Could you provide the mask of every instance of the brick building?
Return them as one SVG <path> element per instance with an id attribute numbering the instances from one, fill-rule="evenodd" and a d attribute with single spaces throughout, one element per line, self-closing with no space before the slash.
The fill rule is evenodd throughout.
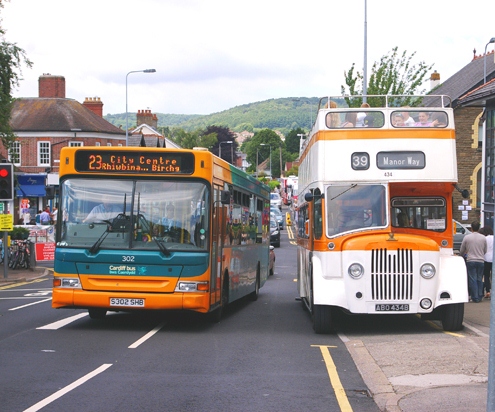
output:
<path id="1" fill-rule="evenodd" d="M 460 190 L 465 189 L 469 190 L 469 199 L 463 199 L 460 192 L 454 194 L 454 209 L 453 213 L 454 219 L 467 223 L 480 218 L 482 203 L 482 162 L 483 140 L 483 129 L 481 120 L 484 108 L 476 106 L 468 106 L 463 104 L 462 97 L 483 85 L 485 64 L 488 81 L 495 77 L 495 66 L 493 52 L 483 55 L 477 55 L 475 50 L 473 60 L 448 79 L 434 88 L 432 94 L 450 96 L 455 117 L 458 172 L 458 186 Z M 431 80 L 439 82 L 439 73 L 435 73 L 435 78 Z"/>

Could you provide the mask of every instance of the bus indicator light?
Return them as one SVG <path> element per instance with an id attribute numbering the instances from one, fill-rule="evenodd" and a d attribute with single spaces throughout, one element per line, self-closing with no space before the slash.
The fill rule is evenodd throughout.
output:
<path id="1" fill-rule="evenodd" d="M 0 164 L 0 201 L 4 201 L 13 200 L 13 188 L 14 184 L 13 173 L 13 164 Z"/>

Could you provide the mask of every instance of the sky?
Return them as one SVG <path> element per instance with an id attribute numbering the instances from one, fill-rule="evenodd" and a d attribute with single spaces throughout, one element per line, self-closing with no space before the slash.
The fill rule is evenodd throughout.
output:
<path id="1" fill-rule="evenodd" d="M 79 1 L 57 0 L 3 0 L 4 8 L 0 9 L 1 27 L 6 31 L 5 40 L 22 48 L 33 63 L 32 68 L 23 67 L 20 86 L 14 91 L 14 97 L 38 97 L 38 78 L 45 73 L 64 76 L 66 81 L 66 96 L 82 103 L 86 97 L 99 97 L 103 103 L 103 115 L 127 112 L 135 112 L 150 109 L 152 113 L 209 114 L 223 111 L 241 105 L 274 98 L 340 96 L 345 72 L 355 63 L 357 69 L 363 70 L 366 38 L 368 76 L 373 64 L 396 47 L 402 52 L 415 53 L 413 64 L 424 62 L 440 73 L 442 82 L 473 60 L 473 49 L 481 56 L 490 39 L 495 36 L 494 18 L 495 0 L 472 0 L 460 3 L 447 0 L 418 0 L 411 2 L 388 0 L 252 0 L 245 2 L 230 0 L 92 0 Z M 145 69 L 155 69 L 156 73 L 141 73 Z M 494 44 L 489 44 L 487 50 L 492 52 Z"/>

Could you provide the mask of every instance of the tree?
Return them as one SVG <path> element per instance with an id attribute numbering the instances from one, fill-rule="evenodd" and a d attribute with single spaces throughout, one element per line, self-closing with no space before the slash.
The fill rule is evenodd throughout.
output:
<path id="1" fill-rule="evenodd" d="M 222 158 L 232 164 L 235 164 L 236 155 L 235 155 L 238 145 L 236 141 L 236 137 L 234 133 L 227 127 L 211 125 L 207 127 L 206 132 L 208 134 L 215 133 L 217 140 L 213 145 L 210 151 L 220 157 L 220 144 L 223 143 L 221 150 Z M 233 142 L 227 144 L 228 141 Z"/>
<path id="2" fill-rule="evenodd" d="M 426 90 L 420 89 L 433 65 L 428 65 L 422 61 L 416 65 L 411 62 L 417 52 L 415 52 L 408 56 L 406 50 L 400 55 L 396 46 L 388 55 L 383 55 L 379 62 L 375 62 L 372 67 L 367 90 L 367 95 L 406 95 L 410 96 L 415 95 L 424 94 Z M 363 91 L 363 73 L 355 70 L 355 63 L 353 63 L 351 69 L 345 73 L 345 78 L 346 86 L 341 86 L 342 94 L 355 95 L 362 95 Z M 352 107 L 359 107 L 362 102 L 362 98 L 352 99 L 346 98 L 348 104 Z M 368 102 L 372 106 L 384 105 L 381 101 L 373 103 L 377 99 L 369 98 Z M 411 100 L 406 103 L 403 99 L 400 104 L 411 104 Z"/>
<path id="3" fill-rule="evenodd" d="M 261 164 L 265 160 L 269 159 L 270 153 L 270 148 L 271 146 L 272 176 L 280 176 L 279 148 L 283 146 L 283 143 L 280 137 L 273 130 L 267 129 L 262 129 L 254 135 L 248 144 L 243 145 L 247 156 L 247 160 L 251 165 L 250 170 L 254 172 L 256 171 L 257 164 Z"/>
<path id="4" fill-rule="evenodd" d="M 306 135 L 306 134 L 302 128 L 297 128 L 292 130 L 287 134 L 287 135 L 285 139 L 285 145 L 287 152 L 291 153 L 295 153 L 299 154 L 300 148 L 300 136 L 301 134 Z"/>
<path id="5" fill-rule="evenodd" d="M 14 43 L 10 43 L 5 40 L 5 30 L 0 27 L 0 137 L 4 147 L 9 150 L 16 137 L 13 132 L 10 125 L 10 120 L 13 103 L 12 90 L 19 85 L 22 63 L 28 67 L 32 67 L 32 62 L 27 58 L 24 50 L 20 48 Z M 3 0 L 0 0 L 0 8 L 4 8 Z"/>

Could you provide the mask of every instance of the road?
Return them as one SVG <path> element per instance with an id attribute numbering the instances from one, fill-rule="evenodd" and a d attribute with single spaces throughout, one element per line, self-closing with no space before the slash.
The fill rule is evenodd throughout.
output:
<path id="1" fill-rule="evenodd" d="M 277 258 L 275 272 L 262 289 L 258 301 L 241 300 L 231 305 L 220 323 L 212 325 L 196 314 L 173 313 L 109 314 L 104 321 L 92 321 L 83 310 L 52 310 L 50 300 L 50 279 L 0 289 L 0 408 L 9 412 L 42 410 L 47 411 L 186 411 L 379 411 L 344 342 L 338 335 L 314 335 L 308 313 L 296 299 L 295 270 L 295 246 L 291 245 L 284 231 L 281 247 L 276 249 Z"/>

